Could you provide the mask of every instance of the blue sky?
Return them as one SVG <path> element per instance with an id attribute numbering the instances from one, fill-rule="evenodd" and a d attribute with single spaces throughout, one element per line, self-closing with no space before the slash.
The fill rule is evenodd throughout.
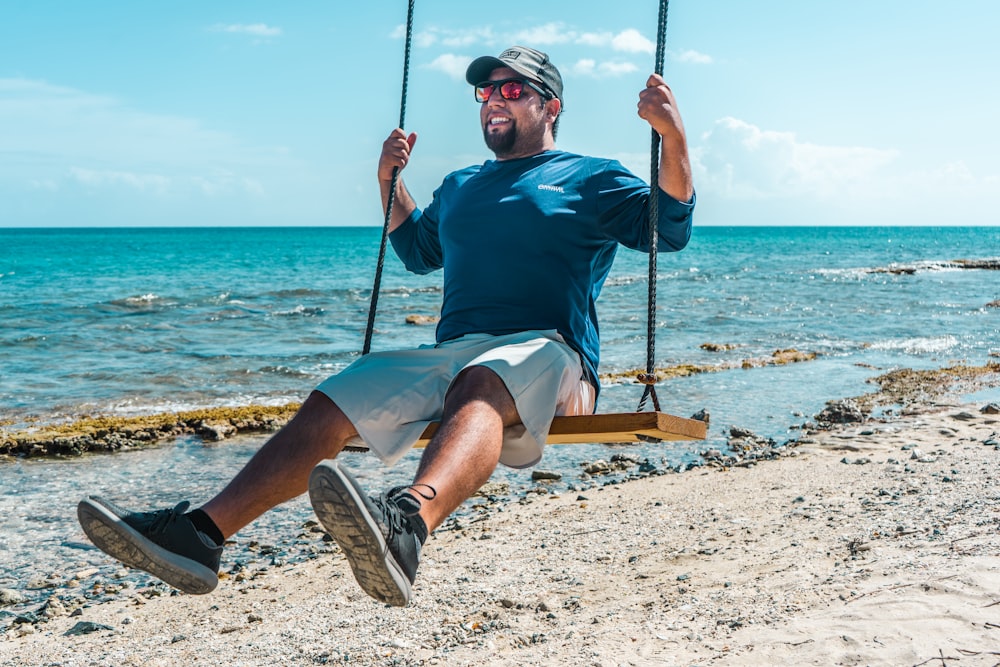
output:
<path id="1" fill-rule="evenodd" d="M 180 0 L 168 3 L 3 0 L 0 24 L 0 226 L 382 225 L 375 170 L 382 139 L 398 123 L 406 2 Z M 996 225 L 1000 208 L 1000 133 L 997 129 L 1000 4 L 984 0 L 951 2 L 673 0 L 668 15 L 666 76 L 677 94 L 689 137 L 699 198 L 696 225 L 957 224 Z M 498 4 L 445 0 L 416 0 L 415 31 L 406 126 L 420 135 L 405 179 L 418 201 L 425 204 L 446 171 L 488 159 L 472 94 L 462 75 L 469 60 L 519 42 L 548 51 L 565 76 L 566 106 L 557 143 L 564 150 L 616 158 L 648 178 L 650 130 L 635 114 L 636 95 L 653 67 L 658 4 L 650 0 L 548 2 L 513 0 Z"/>

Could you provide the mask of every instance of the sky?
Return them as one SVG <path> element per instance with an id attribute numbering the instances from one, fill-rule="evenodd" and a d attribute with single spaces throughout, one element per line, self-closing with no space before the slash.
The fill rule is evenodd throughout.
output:
<path id="1" fill-rule="evenodd" d="M 400 122 L 406 5 L 402 0 L 264 2 L 257 0 L 179 0 L 157 3 L 60 0 L 0 0 L 0 227 L 381 225 L 383 221 L 375 173 L 382 141 Z M 1000 220 L 1000 89 L 998 85 L 1000 4 L 989 0 L 941 2 L 873 0 L 824 1 L 673 0 L 669 5 L 664 74 L 675 94 L 685 123 L 698 196 L 696 225 L 996 225 Z M 636 114 L 637 96 L 654 67 L 658 4 L 652 0 L 508 0 L 502 4 L 450 0 L 415 0 L 414 32 L 404 125 L 419 136 L 404 179 L 419 204 L 426 204 L 447 172 L 492 158 L 483 143 L 476 102 L 463 73 L 469 61 L 519 43 L 547 51 L 564 76 L 566 98 L 556 146 L 563 150 L 618 159 L 640 176 L 649 177 L 650 129 Z"/>

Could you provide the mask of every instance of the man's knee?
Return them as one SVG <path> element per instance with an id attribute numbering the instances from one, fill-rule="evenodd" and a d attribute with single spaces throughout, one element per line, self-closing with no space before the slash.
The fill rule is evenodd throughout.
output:
<path id="1" fill-rule="evenodd" d="M 445 403 L 457 404 L 478 401 L 484 402 L 494 407 L 503 418 L 505 423 L 516 423 L 519 419 L 514 401 L 506 385 L 499 375 L 489 367 L 476 365 L 463 369 L 453 380 L 446 396 Z"/>
<path id="2" fill-rule="evenodd" d="M 499 390 L 509 394 L 503 380 L 490 367 L 477 365 L 465 368 L 454 378 L 448 391 L 449 396 L 454 393 L 475 394 L 484 393 L 488 395 L 494 394 Z"/>
<path id="3" fill-rule="evenodd" d="M 310 393 L 288 426 L 293 429 L 300 429 L 338 440 L 347 440 L 357 435 L 356 430 L 351 422 L 336 403 L 324 393 L 315 390 Z"/>
<path id="4" fill-rule="evenodd" d="M 328 396 L 322 392 L 317 390 L 312 390 L 309 395 L 300 408 L 299 412 L 320 412 L 324 413 L 333 410 L 339 410 L 335 402 Z"/>

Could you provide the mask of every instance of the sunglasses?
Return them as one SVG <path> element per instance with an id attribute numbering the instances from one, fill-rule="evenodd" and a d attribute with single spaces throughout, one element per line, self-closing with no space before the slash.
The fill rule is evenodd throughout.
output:
<path id="1" fill-rule="evenodd" d="M 522 95 L 526 86 L 534 90 L 546 100 L 552 99 L 553 95 L 527 80 L 518 78 L 512 78 L 493 81 L 485 81 L 477 84 L 474 89 L 476 102 L 483 103 L 488 101 L 495 90 L 499 89 L 501 97 L 506 100 L 518 100 Z"/>

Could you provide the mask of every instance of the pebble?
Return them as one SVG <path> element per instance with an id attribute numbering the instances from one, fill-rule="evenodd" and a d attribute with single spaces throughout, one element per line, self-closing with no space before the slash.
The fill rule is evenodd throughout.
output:
<path id="1" fill-rule="evenodd" d="M 103 630 L 114 630 L 109 626 L 89 621 L 79 621 L 63 635 L 66 636 L 72 636 L 88 634 Z"/>
<path id="2" fill-rule="evenodd" d="M 506 482 L 487 482 L 474 494 L 479 497 L 499 496 L 503 496 L 510 493 L 510 484 Z"/>
<path id="3" fill-rule="evenodd" d="M 590 475 L 601 474 L 608 474 L 611 470 L 611 465 L 606 461 L 602 460 L 598 460 L 585 465 L 584 472 Z"/>
<path id="4" fill-rule="evenodd" d="M 411 314 L 411 315 L 406 316 L 405 321 L 407 324 L 419 326 L 423 326 L 435 324 L 439 321 L 439 317 L 432 315 Z"/>
<path id="5" fill-rule="evenodd" d="M 0 589 L 0 606 L 9 606 L 24 603 L 27 599 L 24 595 L 17 591 L 12 589 Z"/>
<path id="6" fill-rule="evenodd" d="M 55 597 L 51 597 L 44 606 L 42 613 L 49 619 L 67 615 L 68 611 L 59 599 Z"/>
<path id="7" fill-rule="evenodd" d="M 647 473 L 649 474 L 659 472 L 659 469 L 647 459 L 639 464 L 638 471 L 641 473 Z"/>
<path id="8" fill-rule="evenodd" d="M 871 463 L 871 458 L 864 458 L 864 457 L 853 460 L 845 457 L 840 462 L 845 464 L 862 465 L 866 465 Z"/>

